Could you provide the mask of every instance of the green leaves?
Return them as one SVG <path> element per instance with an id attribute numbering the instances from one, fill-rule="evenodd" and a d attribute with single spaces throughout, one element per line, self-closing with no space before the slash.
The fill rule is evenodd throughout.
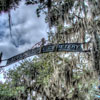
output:
<path id="1" fill-rule="evenodd" d="M 16 97 L 19 95 L 21 95 L 21 93 L 26 95 L 27 98 L 28 94 L 28 91 L 32 92 L 33 91 L 40 91 L 41 87 L 42 87 L 48 84 L 48 79 L 49 81 L 50 75 L 51 75 L 53 71 L 53 67 L 51 67 L 50 62 L 48 62 L 49 57 L 48 59 L 47 57 L 47 60 L 44 60 L 39 58 L 35 58 L 31 61 L 26 61 L 20 64 L 21 65 L 13 69 L 8 71 L 5 75 L 7 86 L 7 87 L 11 88 L 7 90 L 9 91 L 5 90 L 3 91 L 6 92 L 13 91 L 8 95 Z"/>

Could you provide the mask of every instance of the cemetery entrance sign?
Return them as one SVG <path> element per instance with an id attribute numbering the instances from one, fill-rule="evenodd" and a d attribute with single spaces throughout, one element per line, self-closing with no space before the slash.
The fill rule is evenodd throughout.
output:
<path id="1" fill-rule="evenodd" d="M 30 56 L 36 55 L 41 53 L 54 52 L 59 52 L 63 51 L 70 52 L 83 52 L 82 45 L 82 43 L 66 43 L 64 44 L 52 44 L 41 47 L 33 48 L 35 49 L 30 49 L 22 53 L 12 57 L 7 60 L 7 65 L 11 64 L 17 61 L 21 60 Z"/>
<path id="2" fill-rule="evenodd" d="M 43 53 L 54 52 L 63 52 L 61 51 L 70 52 L 84 52 L 83 48 L 82 50 L 83 43 L 66 43 L 62 44 L 51 44 L 40 47 L 37 47 L 33 49 L 30 49 L 22 53 L 7 59 L 7 63 L 6 66 L 7 66 L 18 61 L 26 58 L 31 56 L 36 55 Z"/>

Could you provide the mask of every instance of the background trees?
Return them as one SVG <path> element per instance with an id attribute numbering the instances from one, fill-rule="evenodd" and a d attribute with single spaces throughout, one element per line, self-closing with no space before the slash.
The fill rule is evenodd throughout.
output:
<path id="1" fill-rule="evenodd" d="M 19 89 L 16 95 L 16 98 L 18 94 L 19 96 L 18 100 L 19 99 L 21 99 L 26 100 L 30 94 L 30 99 L 40 97 L 45 98 L 48 100 L 94 100 L 94 92 L 93 87 L 96 83 L 97 86 L 99 83 L 97 79 L 100 73 L 99 72 L 100 51 L 99 38 L 99 26 L 100 28 L 99 22 L 100 4 L 99 0 L 42 0 L 36 1 L 38 0 L 32 0 L 34 1 L 27 0 L 26 3 L 27 5 L 32 4 L 38 4 L 38 7 L 36 11 L 39 18 L 41 12 L 42 12 L 47 15 L 46 16 L 46 22 L 48 23 L 50 30 L 48 33 L 48 40 L 52 43 L 66 43 L 77 42 L 88 43 L 83 45 L 83 49 L 88 49 L 90 48 L 92 52 L 90 53 L 71 53 L 67 54 L 66 52 L 60 53 L 51 53 L 47 54 L 39 55 L 39 58 L 33 59 L 33 61 L 27 62 L 29 61 L 23 62 L 20 66 L 13 70 L 11 70 L 5 75 L 7 79 L 7 85 L 17 89 L 15 89 L 15 90 Z M 35 91 L 36 95 L 34 96 L 32 95 L 33 91 Z M 12 2 L 7 6 L 9 10 L 9 6 L 13 3 Z M 15 1 L 13 1 L 16 5 Z"/>
<path id="2" fill-rule="evenodd" d="M 98 82 L 93 71 L 88 68 L 86 64 L 82 62 L 81 65 L 78 65 L 79 63 L 77 59 L 78 59 L 78 57 L 73 55 L 73 59 L 69 57 L 72 57 L 72 54 L 67 57 L 62 57 L 65 55 L 62 53 L 49 53 L 51 54 L 46 54 L 41 57 L 33 59 L 33 61 L 26 61 L 16 68 L 12 70 L 9 70 L 5 75 L 7 87 L 1 87 L 8 89 L 3 91 L 6 92 L 12 90 L 11 95 L 17 99 L 18 100 L 27 100 L 27 98 L 34 100 L 37 98 L 41 97 L 42 99 L 46 98 L 48 100 L 77 100 L 77 99 L 81 100 L 85 100 L 85 99 L 89 100 L 93 100 L 95 96 L 94 86 L 99 84 L 98 83 Z"/>

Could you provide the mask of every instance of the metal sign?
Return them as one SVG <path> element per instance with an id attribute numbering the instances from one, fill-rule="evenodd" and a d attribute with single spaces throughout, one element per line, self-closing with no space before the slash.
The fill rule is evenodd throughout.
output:
<path id="1" fill-rule="evenodd" d="M 82 48 L 82 43 L 67 43 L 63 44 L 52 44 L 41 47 L 37 47 L 33 49 L 30 49 L 22 53 L 12 57 L 8 59 L 7 58 L 7 62 L 6 66 L 16 62 L 20 60 L 24 59 L 31 56 L 40 54 L 40 53 L 55 52 L 59 52 L 63 51 L 70 52 L 84 52 L 84 50 Z"/>
<path id="2" fill-rule="evenodd" d="M 42 53 L 52 52 L 57 51 L 58 52 L 62 51 L 75 52 L 82 52 L 83 51 L 82 48 L 81 43 L 68 43 L 64 44 L 57 44 L 59 45 L 55 44 L 56 45 L 53 44 L 45 46 L 42 48 Z"/>

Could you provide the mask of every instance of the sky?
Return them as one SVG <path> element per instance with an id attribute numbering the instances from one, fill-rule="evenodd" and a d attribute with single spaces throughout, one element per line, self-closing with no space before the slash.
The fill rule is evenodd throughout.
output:
<path id="1" fill-rule="evenodd" d="M 35 44 L 40 41 L 43 37 L 47 39 L 48 25 L 49 24 L 45 23 L 45 15 L 43 14 L 42 13 L 40 18 L 38 18 L 35 11 L 37 7 L 37 6 L 30 5 L 26 6 L 24 3 L 24 1 L 21 1 L 19 7 L 14 10 L 11 10 L 12 29 L 12 38 L 11 38 L 9 29 L 8 25 L 9 27 L 8 20 L 8 13 L 1 13 L 0 16 L 0 52 L 3 52 L 3 59 L 8 58 L 25 51 L 25 50 L 29 49 Z M 0 73 L 0 81 L 3 80 L 3 75 L 4 74 Z M 10 68 L 14 66 L 14 64 L 7 67 L 11 67 Z"/>

